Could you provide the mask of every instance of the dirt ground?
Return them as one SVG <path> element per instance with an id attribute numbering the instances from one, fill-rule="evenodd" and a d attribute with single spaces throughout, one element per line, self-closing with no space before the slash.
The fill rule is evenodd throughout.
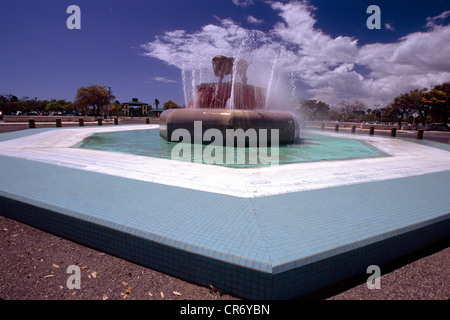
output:
<path id="1" fill-rule="evenodd" d="M 0 216 L 0 298 L 4 300 L 176 300 L 239 300 L 212 287 L 202 287 L 135 264 L 61 238 L 7 218 Z M 381 267 L 380 290 L 369 290 L 366 285 L 364 279 L 353 279 L 304 298 L 311 299 L 350 300 L 445 300 L 450 299 L 450 240 L 394 264 Z M 68 289 L 67 282 L 72 273 L 66 273 L 70 265 L 78 265 L 81 271 L 80 289 Z"/>
<path id="2" fill-rule="evenodd" d="M 7 300 L 96 300 L 137 299 L 141 300 L 180 299 L 208 300 L 215 299 L 236 299 L 211 288 L 200 287 L 155 271 L 58 237 L 7 218 L 0 216 L 0 298 Z M 72 265 L 80 266 L 81 274 L 80 289 L 68 289 L 67 282 L 72 273 L 67 273 L 67 268 Z"/>

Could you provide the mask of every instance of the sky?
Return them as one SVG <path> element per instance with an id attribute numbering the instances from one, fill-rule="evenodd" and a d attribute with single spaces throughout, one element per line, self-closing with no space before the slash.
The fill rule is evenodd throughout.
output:
<path id="1" fill-rule="evenodd" d="M 162 103 L 172 100 L 181 105 L 188 104 L 192 94 L 192 87 L 199 83 L 215 81 L 210 59 L 219 54 L 249 60 L 249 83 L 266 88 L 276 103 L 281 95 L 292 102 L 301 98 L 321 100 L 335 107 L 342 101 L 360 100 L 370 107 L 383 107 L 400 94 L 418 88 L 429 87 L 450 80 L 450 0 L 397 0 L 334 0 L 286 1 L 262 0 L 70 0 L 0 0 L 0 94 L 12 94 L 20 97 L 74 100 L 78 88 L 95 84 L 110 87 L 117 100 L 123 103 L 135 98 L 151 104 L 156 98 Z M 366 22 L 373 13 L 366 11 L 371 4 L 380 7 L 380 29 L 369 29 Z M 69 29 L 66 24 L 73 14 L 66 9 L 72 4 L 80 8 L 80 29 Z"/>

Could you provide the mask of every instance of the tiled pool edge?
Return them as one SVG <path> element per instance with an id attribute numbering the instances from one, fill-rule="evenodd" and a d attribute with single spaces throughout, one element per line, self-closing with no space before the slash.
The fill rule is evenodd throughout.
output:
<path id="1" fill-rule="evenodd" d="M 260 300 L 293 299 L 354 276 L 364 273 L 369 265 L 387 263 L 450 237 L 450 214 L 398 230 L 393 237 L 373 237 L 363 242 L 368 243 L 355 249 L 347 250 L 283 272 L 266 273 L 194 253 L 189 252 L 138 236 L 126 231 L 108 227 L 91 221 L 62 213 L 51 206 L 39 206 L 6 196 L 5 192 L 0 197 L 0 211 L 2 215 L 64 238 L 136 263 L 203 286 L 211 285 L 226 292 L 242 298 Z"/>
<path id="2" fill-rule="evenodd" d="M 450 238 L 450 214 L 447 214 L 445 218 L 440 217 L 435 219 L 429 224 L 404 233 L 400 233 L 396 236 L 373 242 L 361 247 L 343 252 L 282 273 L 273 274 L 273 286 L 272 292 L 273 299 L 290 299 L 304 295 L 329 286 L 352 277 L 365 274 L 367 269 L 371 265 L 375 265 L 380 266 L 386 263 L 392 262 L 420 250 L 446 239 Z"/>
<path id="3" fill-rule="evenodd" d="M 6 197 L 4 193 L 0 197 L 0 214 L 4 216 L 61 237 L 75 242 L 156 270 L 200 285 L 207 286 L 211 285 L 226 292 L 243 298 L 263 300 L 271 299 L 271 274 L 211 258 L 203 255 L 182 250 L 123 231 L 59 212 L 52 206 L 38 206 L 11 197 Z"/>

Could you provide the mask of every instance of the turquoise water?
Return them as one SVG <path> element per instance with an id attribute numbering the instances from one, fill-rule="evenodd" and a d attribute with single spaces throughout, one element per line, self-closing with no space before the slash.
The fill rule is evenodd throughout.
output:
<path id="1" fill-rule="evenodd" d="M 274 164 L 274 160 L 268 163 L 267 158 L 262 157 L 257 148 L 232 148 L 232 153 L 235 161 L 227 161 L 226 154 L 231 150 L 221 147 L 213 151 L 211 146 L 206 145 L 200 146 L 182 144 L 175 142 L 169 142 L 159 136 L 159 129 L 150 129 L 146 130 L 136 130 L 93 134 L 74 147 L 116 152 L 167 159 L 173 159 L 172 155 L 174 148 L 183 149 L 178 155 L 182 156 L 185 151 L 187 157 L 180 160 L 208 163 L 232 167 L 256 167 Z M 279 153 L 277 161 L 281 165 L 285 164 L 365 158 L 386 156 L 385 153 L 366 143 L 356 140 L 323 136 L 303 132 L 300 144 L 279 146 Z M 220 152 L 224 153 L 222 161 L 208 162 L 207 155 L 211 155 L 219 159 Z M 268 158 L 275 157 L 270 148 L 267 153 Z M 239 158 L 245 155 L 245 162 Z M 249 155 L 254 155 L 250 159 Z"/>

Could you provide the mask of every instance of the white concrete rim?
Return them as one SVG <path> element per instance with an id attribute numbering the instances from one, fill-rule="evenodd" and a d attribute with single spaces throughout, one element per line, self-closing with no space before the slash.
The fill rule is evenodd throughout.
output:
<path id="1" fill-rule="evenodd" d="M 135 130 L 157 129 L 158 125 L 131 125 L 129 126 L 114 126 L 71 128 L 50 130 L 11 140 L 0 142 L 0 155 L 18 158 L 131 179 L 196 190 L 247 198 L 273 195 L 334 187 L 414 176 L 450 170 L 450 152 L 408 141 L 377 136 L 366 136 L 314 130 L 314 134 L 364 141 L 385 152 L 390 156 L 362 159 L 314 162 L 252 168 L 233 168 L 179 161 L 127 154 L 93 150 L 72 148 L 93 133 Z"/>

